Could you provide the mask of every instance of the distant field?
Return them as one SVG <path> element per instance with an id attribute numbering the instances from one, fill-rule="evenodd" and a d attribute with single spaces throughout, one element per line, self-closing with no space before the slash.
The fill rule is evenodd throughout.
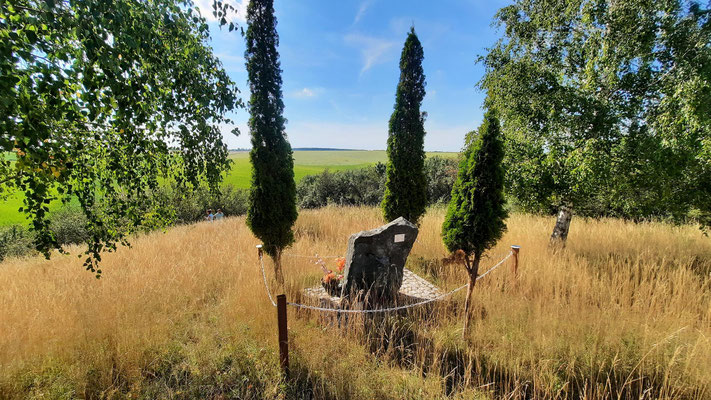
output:
<path id="1" fill-rule="evenodd" d="M 24 213 L 18 212 L 18 209 L 24 205 L 23 202 L 24 197 L 22 193 L 14 193 L 6 198 L 2 199 L 2 203 L 0 205 L 0 226 L 15 225 L 17 224 L 26 225 L 28 222 Z M 64 206 L 60 200 L 52 201 L 49 206 L 51 211 L 59 209 Z M 78 206 L 78 200 L 74 200 L 72 204 L 76 203 Z"/>
<path id="2" fill-rule="evenodd" d="M 19 224 L 24 224 L 27 222 L 25 218 L 24 214 L 18 212 L 19 207 L 23 206 L 23 196 L 19 194 L 14 194 L 2 199 L 2 204 L 0 204 L 0 226 Z"/>
<path id="3" fill-rule="evenodd" d="M 294 164 L 295 179 L 298 183 L 306 175 L 318 174 L 327 169 L 331 171 L 338 171 L 362 168 L 380 162 L 387 162 L 386 152 L 382 150 L 372 151 L 352 150 L 354 151 L 294 151 Z M 251 176 L 251 166 L 248 152 L 236 152 L 229 154 L 234 163 L 231 171 L 223 182 L 241 188 L 249 188 Z M 459 153 L 441 152 L 427 152 L 428 157 L 437 156 L 449 158 L 455 157 Z"/>
<path id="4" fill-rule="evenodd" d="M 298 183 L 305 175 L 317 174 L 327 169 L 331 171 L 336 171 L 361 168 L 385 159 L 384 152 L 380 151 L 294 151 L 295 164 L 294 167 L 295 179 Z M 250 186 L 251 174 L 251 166 L 248 152 L 238 152 L 230 154 L 230 158 L 233 162 L 232 169 L 228 175 L 224 178 L 224 183 L 233 185 L 240 188 L 247 188 Z"/>
<path id="5" fill-rule="evenodd" d="M 370 151 L 348 150 L 350 151 L 294 151 L 294 164 L 295 179 L 298 183 L 305 175 L 317 174 L 327 169 L 331 171 L 338 171 L 362 168 L 380 162 L 384 162 L 388 159 L 384 150 Z M 249 188 L 251 176 L 251 166 L 248 152 L 232 152 L 229 157 L 234 162 L 232 168 L 222 183 L 240 188 Z M 27 223 L 25 216 L 16 210 L 23 205 L 23 196 L 19 194 L 14 194 L 3 200 L 0 206 L 0 226 Z M 450 158 L 456 157 L 457 153 L 435 152 L 428 152 L 427 157 L 437 156 Z M 59 201 L 49 205 L 51 209 L 56 209 L 62 206 Z"/>

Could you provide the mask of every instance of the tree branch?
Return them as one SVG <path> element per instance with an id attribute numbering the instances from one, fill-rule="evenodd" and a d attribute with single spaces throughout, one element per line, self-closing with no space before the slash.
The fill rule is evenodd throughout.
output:
<path id="1" fill-rule="evenodd" d="M 5 177 L 1 180 L 0 181 L 0 185 L 2 185 L 8 182 L 16 179 L 22 177 L 23 173 L 21 172 L 19 172 L 12 176 L 9 176 Z"/>

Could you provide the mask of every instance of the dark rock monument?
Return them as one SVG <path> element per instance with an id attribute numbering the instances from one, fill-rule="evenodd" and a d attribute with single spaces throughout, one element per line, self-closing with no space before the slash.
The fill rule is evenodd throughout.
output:
<path id="1" fill-rule="evenodd" d="M 387 302 L 395 299 L 403 282 L 404 268 L 407 258 L 418 235 L 418 227 L 401 217 L 383 226 L 375 229 L 354 234 L 349 239 L 344 272 L 344 280 L 341 298 L 363 297 L 378 302 Z"/>
<path id="2" fill-rule="evenodd" d="M 372 309 L 379 309 L 396 306 L 404 306 L 420 302 L 437 300 L 443 293 L 429 282 L 410 271 L 404 266 L 418 234 L 417 227 L 403 218 L 398 219 L 379 228 L 354 234 L 349 238 L 340 296 L 333 296 L 321 285 L 305 289 L 303 293 L 314 305 L 329 309 L 355 310 Z M 349 320 L 375 314 L 349 314 L 321 313 L 320 318 L 326 323 L 347 324 Z M 399 311 L 407 312 L 415 308 Z M 419 313 L 423 308 L 417 307 Z"/>

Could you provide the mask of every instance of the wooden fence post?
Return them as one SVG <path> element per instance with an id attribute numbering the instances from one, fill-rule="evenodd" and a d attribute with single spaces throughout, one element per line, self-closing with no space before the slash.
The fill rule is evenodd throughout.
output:
<path id="1" fill-rule="evenodd" d="M 258 258 L 261 260 L 263 256 L 263 245 L 259 244 L 260 245 L 256 245 L 256 247 L 258 251 Z"/>
<path id="2" fill-rule="evenodd" d="M 512 269 L 514 277 L 515 278 L 519 277 L 518 276 L 518 264 L 519 262 L 518 257 L 520 248 L 521 247 L 517 245 L 513 245 L 511 246 L 512 256 Z"/>
<path id="3" fill-rule="evenodd" d="M 289 366 L 288 343 L 286 297 L 283 293 L 277 296 L 277 306 L 278 328 L 280 363 L 284 378 L 288 378 L 289 374 Z"/>

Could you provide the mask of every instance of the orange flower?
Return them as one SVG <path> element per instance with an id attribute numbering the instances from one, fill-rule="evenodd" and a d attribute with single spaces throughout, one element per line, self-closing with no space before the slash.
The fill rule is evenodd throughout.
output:
<path id="1" fill-rule="evenodd" d="M 335 274 L 333 272 L 329 272 L 329 273 L 325 275 L 323 279 L 325 283 L 329 283 L 332 280 L 336 278 Z"/>
<path id="2" fill-rule="evenodd" d="M 343 270 L 345 266 L 346 259 L 342 257 L 337 259 L 337 264 L 339 272 L 343 272 Z"/>

